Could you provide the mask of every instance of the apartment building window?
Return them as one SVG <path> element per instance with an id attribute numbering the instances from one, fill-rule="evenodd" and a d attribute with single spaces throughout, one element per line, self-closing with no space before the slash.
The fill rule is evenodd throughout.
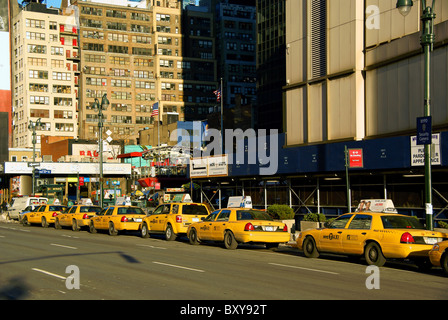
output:
<path id="1" fill-rule="evenodd" d="M 48 92 L 48 85 L 46 84 L 38 84 L 30 83 L 29 86 L 29 91 L 38 92 Z"/>
<path id="2" fill-rule="evenodd" d="M 51 47 L 51 55 L 59 55 L 63 56 L 64 55 L 64 51 L 62 47 Z"/>
<path id="3" fill-rule="evenodd" d="M 132 42 L 135 43 L 140 43 L 151 44 L 152 42 L 151 37 L 147 36 L 132 36 Z"/>
<path id="4" fill-rule="evenodd" d="M 112 64 L 121 65 L 129 65 L 130 61 L 130 58 L 126 57 L 121 57 L 113 56 L 109 58 L 109 62 Z"/>
<path id="5" fill-rule="evenodd" d="M 30 19 L 26 19 L 25 25 L 29 28 L 36 28 L 45 29 L 45 21 L 41 20 Z"/>
<path id="6" fill-rule="evenodd" d="M 61 85 L 53 85 L 53 93 L 63 93 L 70 94 L 71 92 L 71 86 Z"/>
<path id="7" fill-rule="evenodd" d="M 126 15 L 127 16 L 125 11 L 113 10 L 108 9 L 107 11 L 106 9 L 106 16 L 109 17 L 119 18 L 126 19 Z"/>
<path id="8" fill-rule="evenodd" d="M 102 9 L 95 8 L 91 7 L 81 7 L 81 13 L 84 14 L 100 16 L 102 16 Z"/>
<path id="9" fill-rule="evenodd" d="M 132 118 L 131 116 L 127 116 L 113 115 L 111 118 L 111 122 L 114 123 L 132 123 Z"/>
<path id="10" fill-rule="evenodd" d="M 71 81 L 71 73 L 61 72 L 53 72 L 52 75 L 52 79 L 55 80 L 67 81 Z"/>
<path id="11" fill-rule="evenodd" d="M 102 21 L 100 20 L 84 19 L 80 19 L 80 23 L 82 27 L 100 28 L 103 28 L 102 23 Z"/>
<path id="12" fill-rule="evenodd" d="M 312 78 L 318 78 L 326 75 L 327 63 L 326 53 L 327 49 L 327 43 L 326 45 L 327 37 L 326 29 L 327 27 L 327 0 L 312 0 L 311 5 L 311 58 Z"/>
<path id="13" fill-rule="evenodd" d="M 30 109 L 30 117 L 41 118 L 49 118 L 49 110 L 35 109 Z"/>
<path id="14" fill-rule="evenodd" d="M 112 111 L 123 112 L 132 112 L 132 105 L 123 104 L 117 103 L 112 103 L 111 106 Z"/>
<path id="15" fill-rule="evenodd" d="M 83 45 L 83 49 L 85 50 L 98 51 L 104 51 L 104 45 L 96 43 L 84 43 Z"/>
<path id="16" fill-rule="evenodd" d="M 40 79 L 48 79 L 48 71 L 36 70 L 29 70 L 29 78 Z"/>
<path id="17" fill-rule="evenodd" d="M 70 98 L 65 98 L 55 97 L 54 100 L 54 105 L 57 106 L 72 106 L 72 99 Z"/>
<path id="18" fill-rule="evenodd" d="M 127 24 L 125 23 L 111 22 L 107 22 L 106 24 L 106 28 L 112 30 L 117 30 L 126 31 L 127 29 Z"/>
<path id="19" fill-rule="evenodd" d="M 147 66 L 152 67 L 153 65 L 153 60 L 151 59 L 135 58 L 134 59 L 134 65 L 137 66 Z"/>
<path id="20" fill-rule="evenodd" d="M 53 59 L 52 58 L 51 63 L 52 68 L 64 68 L 64 60 L 57 60 Z"/>
<path id="21" fill-rule="evenodd" d="M 54 118 L 61 119 L 73 119 L 73 112 L 71 111 L 55 110 L 54 113 Z"/>
<path id="22" fill-rule="evenodd" d="M 111 86 L 114 87 L 121 87 L 130 88 L 131 86 L 132 81 L 129 80 L 113 79 L 111 81 Z"/>
<path id="23" fill-rule="evenodd" d="M 107 84 L 107 79 L 103 78 L 97 78 L 87 77 L 86 79 L 86 83 L 87 85 L 102 86 L 106 86 Z"/>
<path id="24" fill-rule="evenodd" d="M 148 21 L 150 21 L 150 16 L 146 14 L 142 13 L 131 12 L 131 20 Z"/>
<path id="25" fill-rule="evenodd" d="M 86 30 L 88 31 L 83 31 L 82 35 L 83 35 L 84 38 L 88 38 L 95 39 L 104 40 L 104 32 L 100 32 L 95 30 L 96 31 L 92 31 Z"/>
<path id="26" fill-rule="evenodd" d="M 38 58 L 28 57 L 27 61 L 30 66 L 47 66 L 47 59 L 43 58 Z"/>
<path id="27" fill-rule="evenodd" d="M 57 22 L 51 21 L 49 23 L 49 29 L 52 30 L 57 30 Z"/>
<path id="28" fill-rule="evenodd" d="M 47 50 L 47 47 L 44 45 L 39 45 L 29 44 L 27 47 L 28 53 L 46 54 Z"/>
<path id="29" fill-rule="evenodd" d="M 84 57 L 86 62 L 104 63 L 106 62 L 106 57 L 104 55 L 90 54 L 85 54 Z"/>
<path id="30" fill-rule="evenodd" d="M 45 33 L 33 32 L 26 32 L 26 39 L 37 40 L 45 40 Z"/>
<path id="31" fill-rule="evenodd" d="M 151 56 L 152 54 L 152 49 L 145 48 L 141 48 L 133 47 L 132 50 L 132 54 L 137 55 L 147 55 Z"/>
<path id="32" fill-rule="evenodd" d="M 55 129 L 56 131 L 60 131 L 73 132 L 74 131 L 74 127 L 73 123 L 56 123 L 55 125 Z"/>

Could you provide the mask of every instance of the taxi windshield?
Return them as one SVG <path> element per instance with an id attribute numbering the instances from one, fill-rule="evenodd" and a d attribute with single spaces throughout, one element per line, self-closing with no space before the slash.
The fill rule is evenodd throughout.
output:
<path id="1" fill-rule="evenodd" d="M 237 220 L 266 220 L 273 221 L 273 218 L 266 213 L 262 211 L 252 210 L 238 210 L 237 213 Z"/>
<path id="2" fill-rule="evenodd" d="M 383 225 L 384 229 L 424 229 L 424 227 L 417 219 L 413 217 L 397 216 L 389 216 L 385 215 L 387 216 L 381 216 L 381 218 Z"/>

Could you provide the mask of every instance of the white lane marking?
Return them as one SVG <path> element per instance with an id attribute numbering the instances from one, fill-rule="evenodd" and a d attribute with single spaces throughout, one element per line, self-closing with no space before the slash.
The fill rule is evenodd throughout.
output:
<path id="1" fill-rule="evenodd" d="M 182 269 L 198 272 L 206 272 L 203 270 L 190 268 L 182 266 L 169 264 L 160 262 L 153 261 L 154 264 L 156 264 L 168 266 Z"/>
<path id="2" fill-rule="evenodd" d="M 316 272 L 331 274 L 335 275 L 339 275 L 339 273 L 338 273 L 327 271 L 315 269 L 306 268 L 295 266 L 272 263 L 268 263 L 271 265 L 283 267 L 299 269 L 304 270 Z"/>
<path id="3" fill-rule="evenodd" d="M 19 228 L 9 227 L 0 226 L 0 228 L 8 230 L 11 230 L 25 232 L 31 232 L 30 230 L 18 229 Z"/>
<path id="4" fill-rule="evenodd" d="M 145 247 L 154 248 L 152 249 L 157 249 L 166 250 L 167 248 L 162 247 L 158 247 L 150 245 L 147 245 L 137 244 L 137 246 Z"/>
<path id="5" fill-rule="evenodd" d="M 49 245 L 61 247 L 65 248 L 72 249 L 76 250 L 78 248 L 74 247 L 68 246 L 57 244 L 53 244 L 53 243 Z"/>
<path id="6" fill-rule="evenodd" d="M 67 278 L 63 276 L 61 276 L 57 274 L 52 273 L 47 271 L 35 268 L 32 268 L 33 271 L 35 271 L 43 273 L 47 275 L 51 276 L 64 280 L 68 279 Z"/>

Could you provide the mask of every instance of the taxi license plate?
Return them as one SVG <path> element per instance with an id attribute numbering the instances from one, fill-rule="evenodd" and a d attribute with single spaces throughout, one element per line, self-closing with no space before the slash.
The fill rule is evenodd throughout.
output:
<path id="1" fill-rule="evenodd" d="M 195 222 L 199 222 L 199 218 L 192 218 L 192 221 Z"/>
<path id="2" fill-rule="evenodd" d="M 140 218 L 134 218 L 134 221 L 137 222 L 142 222 L 142 219 Z"/>
<path id="3" fill-rule="evenodd" d="M 274 231 L 274 227 L 270 226 L 266 226 L 265 229 L 265 231 L 269 231 L 270 232 Z"/>
<path id="4" fill-rule="evenodd" d="M 438 240 L 440 239 L 436 238 L 428 237 L 424 237 L 424 240 L 426 244 L 435 244 L 440 241 Z"/>

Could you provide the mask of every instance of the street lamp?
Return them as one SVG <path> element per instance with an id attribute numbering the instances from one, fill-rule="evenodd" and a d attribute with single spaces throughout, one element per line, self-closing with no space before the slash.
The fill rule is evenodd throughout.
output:
<path id="1" fill-rule="evenodd" d="M 435 17 L 434 10 L 435 0 L 432 0 L 432 6 L 427 6 L 427 0 L 422 0 L 422 14 L 421 19 L 423 28 L 421 40 L 421 44 L 424 51 L 425 68 L 424 71 L 424 86 L 425 84 L 424 93 L 424 116 L 429 118 L 431 116 L 430 83 L 430 74 L 431 52 L 432 51 L 435 38 L 434 31 L 434 23 Z M 425 144 L 425 192 L 426 224 L 428 230 L 434 230 L 433 221 L 432 190 L 431 173 L 431 147 L 432 139 L 430 139 L 430 144 Z M 413 0 L 398 0 L 396 6 L 404 17 L 409 13 L 413 4 Z"/>
<path id="2" fill-rule="evenodd" d="M 100 195 L 99 199 L 100 203 L 100 206 L 103 207 L 103 145 L 102 138 L 103 118 L 104 116 L 102 111 L 107 109 L 109 105 L 109 101 L 107 98 L 107 94 L 104 94 L 102 98 L 101 104 L 100 106 L 99 102 L 97 98 L 95 98 L 95 103 L 94 101 L 93 106 L 94 110 L 98 112 L 99 120 L 98 119 L 99 135 L 99 161 L 100 181 Z"/>
<path id="3" fill-rule="evenodd" d="M 33 154 L 33 162 L 36 162 L 36 159 L 35 146 L 37 142 L 36 137 L 36 130 L 41 128 L 42 127 L 41 118 L 38 118 L 36 122 L 33 122 L 31 119 L 28 126 L 28 128 L 31 132 L 32 130 L 32 134 Z M 32 178 L 32 193 L 34 196 L 35 192 L 35 168 L 33 165 Z"/>

